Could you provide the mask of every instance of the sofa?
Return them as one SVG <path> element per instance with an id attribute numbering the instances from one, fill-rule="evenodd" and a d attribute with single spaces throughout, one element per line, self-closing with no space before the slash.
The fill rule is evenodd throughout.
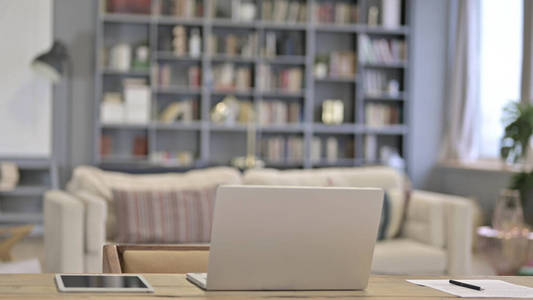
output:
<path id="1" fill-rule="evenodd" d="M 185 173 L 172 173 L 135 175 L 101 170 L 91 166 L 81 166 L 76 168 L 65 190 L 53 190 L 46 193 L 44 199 L 45 268 L 48 272 L 98 273 L 102 271 L 102 247 L 108 242 L 113 242 L 116 217 L 112 203 L 114 189 L 129 190 L 197 188 L 225 184 L 372 187 L 383 188 L 391 199 L 389 207 L 394 213 L 389 221 L 390 225 L 385 238 L 376 243 L 371 271 L 376 274 L 406 274 L 429 275 L 441 274 L 466 275 L 470 273 L 471 263 L 473 204 L 466 198 L 410 189 L 406 176 L 391 168 L 385 167 L 333 168 L 295 170 L 253 169 L 242 173 L 235 168 L 219 167 L 193 170 Z"/>

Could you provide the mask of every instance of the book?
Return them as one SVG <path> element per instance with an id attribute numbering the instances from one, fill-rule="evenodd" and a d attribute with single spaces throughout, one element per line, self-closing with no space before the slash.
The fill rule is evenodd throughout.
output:
<path id="1" fill-rule="evenodd" d="M 242 91 L 249 91 L 252 87 L 252 71 L 251 67 L 247 66 L 240 66 L 236 68 L 234 64 L 228 63 L 224 63 L 213 67 L 213 72 L 214 86 L 216 90 L 231 91 L 237 90 Z"/>
<path id="2" fill-rule="evenodd" d="M 7 191 L 15 189 L 19 182 L 20 176 L 18 167 L 16 163 L 7 161 L 3 161 L 5 162 L 0 162 L 0 191 Z"/>
<path id="3" fill-rule="evenodd" d="M 290 136 L 286 138 L 282 136 L 275 136 L 273 137 L 267 137 L 262 140 L 262 155 L 264 159 L 268 162 L 275 163 L 280 163 L 284 162 L 291 163 L 302 163 L 304 155 L 303 138 L 299 136 Z"/>
<path id="4" fill-rule="evenodd" d="M 262 19 L 265 20 L 272 20 L 272 0 L 263 0 L 262 3 Z"/>
<path id="5" fill-rule="evenodd" d="M 102 134 L 100 138 L 100 155 L 103 157 L 109 156 L 112 154 L 113 144 L 112 136 L 108 134 Z"/>
<path id="6" fill-rule="evenodd" d="M 407 45 L 405 40 L 395 39 L 376 38 L 372 39 L 366 35 L 362 34 L 359 39 L 360 53 L 359 58 L 361 62 L 370 63 L 399 63 L 405 61 L 407 58 Z"/>
<path id="7" fill-rule="evenodd" d="M 301 67 L 287 67 L 279 69 L 273 70 L 270 65 L 264 64 L 259 64 L 259 74 L 258 89 L 261 91 L 265 91 L 270 92 L 280 90 L 284 92 L 297 93 L 302 91 L 303 83 L 303 71 Z"/>
<path id="8" fill-rule="evenodd" d="M 327 162 L 332 163 L 336 162 L 338 159 L 338 139 L 335 137 L 328 137 L 326 140 L 326 158 Z"/>
<path id="9" fill-rule="evenodd" d="M 259 103 L 258 108 L 258 123 L 262 125 L 283 125 L 289 123 L 299 123 L 301 120 L 301 106 L 299 102 L 293 102 L 287 103 L 287 101 L 277 100 L 272 100 L 266 101 L 264 100 Z"/>
<path id="10" fill-rule="evenodd" d="M 313 13 L 318 23 L 348 24 L 353 24 L 358 22 L 359 9 L 357 3 L 351 3 L 339 1 L 332 2 L 330 1 L 325 1 L 323 2 L 315 3 L 313 7 Z"/>
<path id="11" fill-rule="evenodd" d="M 390 104 L 372 103 L 368 103 L 365 107 L 365 124 L 368 126 L 377 127 L 389 125 L 399 124 L 401 121 L 400 115 L 400 110 L 398 105 Z"/>
<path id="12" fill-rule="evenodd" d="M 150 119 L 150 110 L 151 102 L 150 104 L 151 94 L 150 87 L 144 84 L 131 83 L 131 81 L 124 84 L 124 106 L 125 110 L 124 114 L 126 122 L 131 123 L 148 123 Z"/>
<path id="13" fill-rule="evenodd" d="M 374 135 L 366 135 L 365 138 L 365 150 L 364 155 L 366 162 L 371 163 L 373 163 L 377 161 L 377 143 L 378 145 L 377 137 Z"/>
<path id="14" fill-rule="evenodd" d="M 135 156 L 146 156 L 148 153 L 148 141 L 146 135 L 136 135 L 134 138 L 133 143 L 132 154 Z"/>
<path id="15" fill-rule="evenodd" d="M 192 66 L 188 68 L 188 86 L 193 88 L 197 88 L 201 86 L 201 68 L 198 66 Z"/>
<path id="16" fill-rule="evenodd" d="M 294 23 L 295 23 L 298 21 L 298 17 L 300 10 L 300 2 L 296 1 L 292 1 L 289 6 L 289 11 L 287 19 L 287 22 Z"/>
<path id="17" fill-rule="evenodd" d="M 311 143 L 311 161 L 314 163 L 320 162 L 321 158 L 322 146 L 321 140 L 320 138 L 315 136 L 315 137 L 312 138 Z"/>

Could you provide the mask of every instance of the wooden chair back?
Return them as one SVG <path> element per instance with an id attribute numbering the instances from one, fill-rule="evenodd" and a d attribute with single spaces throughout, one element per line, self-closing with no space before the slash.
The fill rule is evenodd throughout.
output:
<path id="1" fill-rule="evenodd" d="M 182 274 L 191 272 L 198 273 L 203 273 L 207 272 L 207 268 L 209 251 L 209 245 L 150 245 L 110 244 L 103 247 L 103 273 L 175 273 Z"/>

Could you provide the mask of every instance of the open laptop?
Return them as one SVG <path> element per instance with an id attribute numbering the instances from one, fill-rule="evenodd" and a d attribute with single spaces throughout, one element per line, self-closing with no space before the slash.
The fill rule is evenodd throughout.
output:
<path id="1" fill-rule="evenodd" d="M 367 286 L 383 201 L 383 193 L 382 189 L 366 188 L 297 187 L 266 186 L 220 186 L 217 191 L 208 267 L 208 276 L 204 273 L 189 273 L 186 278 L 205 290 L 350 290 L 363 289 Z"/>

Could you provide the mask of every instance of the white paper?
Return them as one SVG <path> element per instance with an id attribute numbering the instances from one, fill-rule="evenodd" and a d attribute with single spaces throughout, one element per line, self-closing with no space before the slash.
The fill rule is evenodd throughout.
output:
<path id="1" fill-rule="evenodd" d="M 456 296 L 468 298 L 474 297 L 483 298 L 533 298 L 533 288 L 514 284 L 499 280 L 459 280 L 462 282 L 468 283 L 473 285 L 480 286 L 484 290 L 479 291 L 451 284 L 448 280 L 406 280 L 411 283 L 436 289 Z"/>

